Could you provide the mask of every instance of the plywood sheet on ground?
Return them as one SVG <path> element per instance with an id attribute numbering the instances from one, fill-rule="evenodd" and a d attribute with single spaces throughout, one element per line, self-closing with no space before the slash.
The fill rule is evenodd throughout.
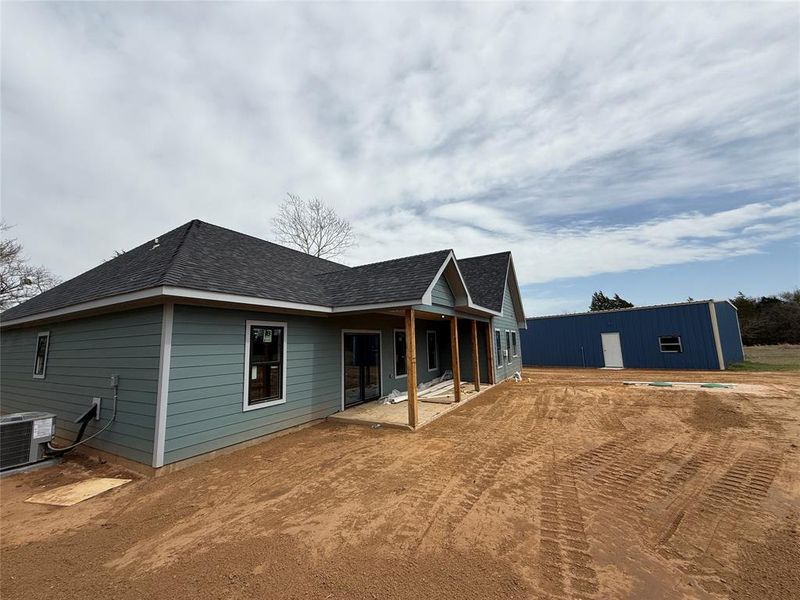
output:
<path id="1" fill-rule="evenodd" d="M 83 481 L 66 485 L 50 490 L 36 494 L 28 498 L 25 502 L 58 506 L 71 506 L 130 482 L 130 479 L 110 478 L 92 478 Z"/>

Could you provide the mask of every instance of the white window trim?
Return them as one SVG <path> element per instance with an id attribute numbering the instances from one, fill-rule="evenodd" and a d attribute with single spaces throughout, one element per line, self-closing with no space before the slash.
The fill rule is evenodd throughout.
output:
<path id="1" fill-rule="evenodd" d="M 502 353 L 503 349 L 502 330 L 498 328 L 495 328 L 495 338 L 494 342 L 497 343 L 497 334 L 500 334 L 500 343 L 496 349 L 497 354 L 495 362 L 495 369 L 499 369 L 504 366 L 503 362 Z"/>
<path id="2" fill-rule="evenodd" d="M 682 353 L 683 348 L 682 343 L 682 339 L 680 335 L 666 335 L 664 336 L 659 336 L 659 347 L 661 353 Z M 664 350 L 663 345 L 661 339 L 669 337 L 673 337 L 677 338 L 679 350 Z"/>
<path id="3" fill-rule="evenodd" d="M 507 351 L 507 365 L 511 365 L 513 362 L 513 358 L 511 354 L 511 346 L 510 348 L 511 337 L 510 335 L 511 331 L 507 329 L 505 330 L 506 336 L 506 345 L 508 346 Z"/>
<path id="4" fill-rule="evenodd" d="M 396 371 L 397 362 L 396 345 L 396 333 L 399 332 L 405 333 L 405 329 L 401 328 L 394 328 L 392 336 L 393 358 L 393 371 L 394 379 L 400 379 L 407 378 L 407 373 L 405 374 L 398 375 Z M 406 353 L 408 352 L 407 341 L 406 339 Z"/>
<path id="5" fill-rule="evenodd" d="M 33 379 L 45 379 L 47 365 L 49 354 L 49 345 L 50 331 L 42 331 L 37 334 L 36 341 L 34 361 L 33 372 Z M 45 348 L 44 358 L 42 372 L 41 374 L 36 374 L 36 361 L 39 344 L 39 339 L 45 336 L 47 340 Z"/>
<path id="6" fill-rule="evenodd" d="M 426 362 L 428 365 L 428 372 L 433 372 L 439 370 L 439 363 L 438 340 L 438 335 L 436 330 L 426 330 L 426 347 L 427 351 L 426 358 Z M 435 364 L 434 368 L 430 368 L 429 360 L 430 356 L 430 340 L 429 336 L 431 333 L 434 335 L 435 357 Z"/>
<path id="7" fill-rule="evenodd" d="M 244 384 L 243 395 L 243 412 L 265 408 L 281 404 L 285 404 L 287 400 L 287 372 L 288 350 L 288 324 L 285 322 L 247 320 L 245 330 Z M 278 399 L 252 405 L 249 405 L 248 401 L 250 368 L 250 338 L 252 326 L 279 327 L 283 327 L 282 379 L 282 397 Z"/>
<path id="8" fill-rule="evenodd" d="M 345 348 L 344 343 L 345 334 L 377 334 L 379 337 L 379 393 L 379 399 L 383 394 L 384 389 L 383 372 L 383 361 L 382 330 L 352 329 L 342 329 L 340 342 L 341 346 L 340 358 L 341 382 L 341 411 L 345 411 L 345 388 L 344 359 Z M 394 345 L 394 333 L 392 341 Z M 397 329 L 394 331 L 403 331 Z"/>
<path id="9" fill-rule="evenodd" d="M 513 349 L 514 351 L 513 356 L 514 358 L 518 357 L 518 341 L 519 335 L 518 337 L 518 332 L 511 330 L 511 334 L 513 345 Z"/>

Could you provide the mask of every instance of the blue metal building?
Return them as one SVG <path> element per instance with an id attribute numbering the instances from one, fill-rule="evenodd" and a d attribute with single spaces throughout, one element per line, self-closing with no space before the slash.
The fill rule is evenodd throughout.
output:
<path id="1" fill-rule="evenodd" d="M 533 366 L 558 366 L 720 370 L 731 364 L 744 360 L 737 310 L 729 301 L 708 300 L 675 304 L 532 318 L 527 319 L 527 330 L 520 330 L 523 364 Z"/>

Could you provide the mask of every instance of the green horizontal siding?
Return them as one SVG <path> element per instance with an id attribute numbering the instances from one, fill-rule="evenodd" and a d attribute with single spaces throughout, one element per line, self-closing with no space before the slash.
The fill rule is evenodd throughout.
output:
<path id="1" fill-rule="evenodd" d="M 165 464 L 222 448 L 330 415 L 340 410 L 342 395 L 342 330 L 378 330 L 381 334 L 382 392 L 387 393 L 393 389 L 406 390 L 406 378 L 394 379 L 393 331 L 404 327 L 404 318 L 387 315 L 364 315 L 329 318 L 278 314 L 178 305 L 175 309 L 174 318 L 165 447 Z M 287 399 L 285 403 L 248 411 L 243 411 L 245 337 L 246 320 L 287 322 Z M 433 321 L 417 320 L 417 346 L 419 381 L 428 381 L 449 367 L 449 324 Z M 440 369 L 427 371 L 427 329 L 439 330 Z"/>
<path id="2" fill-rule="evenodd" d="M 432 289 L 432 305 L 448 306 L 451 307 L 455 305 L 455 297 L 444 275 L 442 275 Z"/>
<path id="3" fill-rule="evenodd" d="M 498 381 L 513 376 L 514 373 L 522 370 L 521 346 L 521 341 L 519 335 L 517 315 L 515 313 L 511 292 L 507 281 L 505 286 L 502 310 L 502 316 L 494 317 L 492 321 L 493 330 L 500 329 L 501 335 L 501 347 L 495 349 L 495 359 L 496 377 Z M 506 358 L 501 367 L 496 367 L 497 355 L 508 349 L 506 339 L 506 330 L 517 332 L 517 356 L 511 358 L 511 365 Z"/>
<path id="4" fill-rule="evenodd" d="M 0 407 L 3 413 L 40 410 L 56 414 L 59 435 L 72 440 L 79 427 L 73 421 L 90 406 L 92 397 L 102 397 L 101 421 L 92 421 L 86 431 L 86 438 L 105 425 L 111 414 L 113 392 L 109 385 L 110 375 L 120 375 L 117 416 L 110 428 L 87 444 L 145 464 L 151 464 L 154 431 L 162 314 L 160 306 L 88 318 L 72 320 L 29 328 L 5 330 L 1 333 L 0 354 Z M 45 379 L 34 379 L 32 373 L 37 335 L 41 331 L 51 332 Z"/>
<path id="5" fill-rule="evenodd" d="M 341 381 L 340 340 L 329 319 L 321 318 L 177 305 L 174 316 L 165 448 L 165 463 L 173 462 L 258 437 L 298 424 L 327 416 L 339 410 L 341 399 L 340 387 Z M 287 346 L 286 367 L 287 401 L 282 404 L 247 411 L 243 411 L 244 375 L 244 358 L 247 320 L 287 322 Z"/>

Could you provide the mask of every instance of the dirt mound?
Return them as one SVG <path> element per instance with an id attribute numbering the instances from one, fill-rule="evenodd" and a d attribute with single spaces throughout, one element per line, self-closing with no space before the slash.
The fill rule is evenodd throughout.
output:
<path id="1" fill-rule="evenodd" d="M 691 416 L 687 421 L 697 430 L 710 432 L 719 431 L 730 428 L 743 428 L 748 426 L 750 420 L 738 408 L 708 394 L 703 394 L 695 400 Z"/>

